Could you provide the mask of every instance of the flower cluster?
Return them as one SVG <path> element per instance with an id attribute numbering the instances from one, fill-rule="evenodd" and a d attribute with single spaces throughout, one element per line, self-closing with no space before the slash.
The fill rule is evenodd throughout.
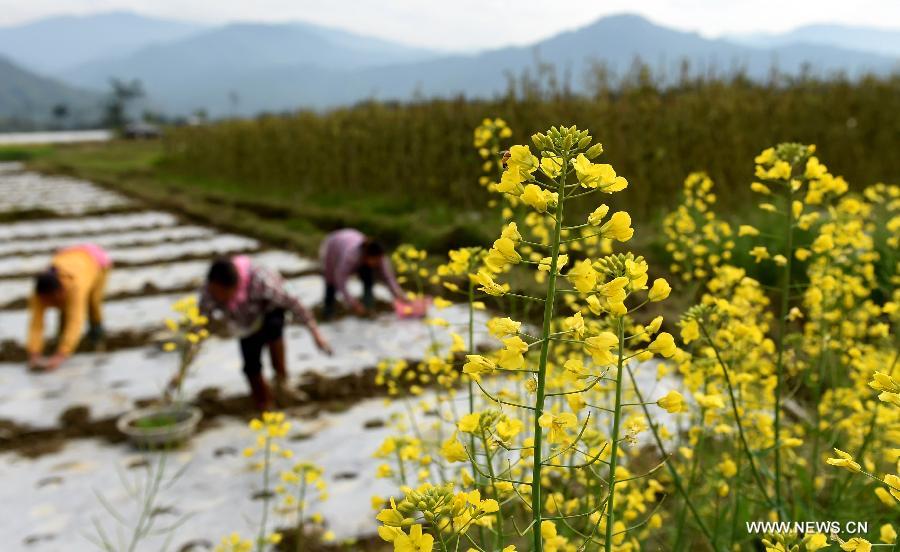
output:
<path id="1" fill-rule="evenodd" d="M 290 468 L 279 470 L 279 483 L 272 487 L 274 471 L 278 463 L 294 458 L 294 452 L 284 444 L 292 426 L 283 412 L 264 412 L 261 417 L 252 419 L 249 423 L 249 428 L 255 435 L 255 444 L 243 450 L 246 458 L 258 458 L 251 466 L 253 470 L 261 473 L 262 488 L 259 493 L 262 505 L 257 535 L 254 540 L 244 539 L 237 533 L 224 537 L 216 550 L 223 552 L 246 552 L 250 550 L 260 551 L 279 545 L 283 539 L 282 533 L 268 531 L 272 499 L 279 498 L 273 512 L 288 519 L 295 528 L 293 540 L 296 549 L 302 551 L 311 531 L 320 541 L 329 542 L 335 539 L 333 532 L 325 530 L 323 515 L 318 512 L 309 513 L 313 502 L 320 504 L 328 499 L 327 487 L 323 477 L 323 468 L 308 462 L 296 462 Z"/>
<path id="2" fill-rule="evenodd" d="M 172 310 L 176 313 L 177 317 L 165 319 L 167 337 L 161 348 L 167 352 L 179 352 L 179 366 L 169 385 L 169 391 L 175 391 L 179 398 L 182 383 L 201 348 L 203 341 L 210 336 L 207 326 L 209 322 L 208 318 L 200 313 L 196 296 L 192 295 L 176 301 L 172 306 Z"/>
<path id="3" fill-rule="evenodd" d="M 276 507 L 276 511 L 291 521 L 296 528 L 295 543 L 296 549 L 301 550 L 303 541 L 310 525 L 315 529 L 322 541 L 331 543 L 335 538 L 331 531 L 324 530 L 323 526 L 324 518 L 320 512 L 310 512 L 312 504 L 321 504 L 328 500 L 327 486 L 323 477 L 324 470 L 320 466 L 307 462 L 297 462 L 290 469 L 282 470 L 279 477 L 280 483 L 274 487 L 274 491 L 280 498 L 280 502 Z"/>
<path id="4" fill-rule="evenodd" d="M 668 241 L 665 247 L 674 260 L 669 269 L 678 275 L 685 281 L 706 280 L 717 266 L 730 260 L 734 246 L 733 232 L 730 224 L 717 218 L 713 207 L 716 201 L 716 195 L 712 192 L 713 182 L 706 173 L 699 172 L 688 175 L 684 183 L 683 200 L 679 206 L 663 219 L 663 230 Z M 751 227 L 741 226 L 742 232 Z"/>
<path id="5" fill-rule="evenodd" d="M 482 171 L 484 175 L 479 178 L 479 183 L 492 191 L 497 185 L 496 181 L 503 169 L 503 163 L 501 153 L 501 140 L 506 139 L 512 136 L 512 131 L 505 121 L 499 118 L 491 119 L 486 118 L 474 131 L 473 145 L 482 161 Z"/>
<path id="6" fill-rule="evenodd" d="M 689 355 L 675 355 L 675 363 L 690 397 L 688 409 L 692 423 L 688 433 L 687 464 L 678 469 L 687 495 L 714 497 L 715 502 L 731 501 L 736 509 L 746 497 L 760 505 L 755 518 L 785 519 L 798 504 L 814 505 L 812 512 L 831 519 L 847 515 L 847 497 L 858 496 L 868 485 L 884 506 L 896 508 L 897 496 L 891 494 L 899 457 L 895 427 L 900 418 L 891 405 L 891 372 L 897 363 L 895 275 L 878 273 L 877 266 L 889 248 L 897 204 L 887 199 L 900 195 L 895 186 L 876 185 L 857 195 L 841 177 L 832 175 L 810 146 L 790 143 L 767 149 L 757 156 L 753 191 L 760 196 L 765 232 L 743 223 L 737 233 L 756 242 L 748 251 L 760 266 L 759 274 L 775 281 L 770 287 L 741 268 L 722 262 L 712 270 L 698 305 L 688 310 L 681 319 L 681 338 Z M 816 550 L 835 540 L 843 550 L 868 550 L 871 542 L 863 537 L 809 535 L 802 539 L 775 535 L 764 543 L 768 550 Z M 687 509 L 699 525 L 714 516 L 697 506 Z M 890 512 L 867 509 L 867 519 L 888 521 Z M 696 474 L 717 468 L 723 479 L 698 478 Z M 892 525 L 882 524 L 883 543 L 891 543 Z M 880 405 L 868 398 L 872 387 L 880 391 Z M 713 447 L 719 457 L 693 454 L 694 450 L 708 451 Z M 843 469 L 845 474 L 822 470 L 822 465 Z M 692 261 L 687 257 L 678 260 L 686 271 Z"/>
<path id="7" fill-rule="evenodd" d="M 498 501 L 491 499 L 482 499 L 478 491 L 464 492 L 454 492 L 453 483 L 437 486 L 426 483 L 415 489 L 405 487 L 405 496 L 398 502 L 391 498 L 390 507 L 381 511 L 375 518 L 382 523 L 378 530 L 379 535 L 386 541 L 393 543 L 395 550 L 431 551 L 434 545 L 436 535 L 422 530 L 425 526 L 436 534 L 441 543 L 456 542 L 473 526 L 490 526 L 494 517 L 489 516 L 499 510 Z"/>
<path id="8" fill-rule="evenodd" d="M 688 408 L 676 390 L 661 394 L 658 403 L 640 400 L 630 381 L 638 364 L 657 356 L 670 358 L 679 352 L 672 335 L 661 330 L 662 316 L 642 325 L 631 319 L 646 303 L 664 301 L 672 290 L 664 278 L 651 279 L 646 259 L 631 253 L 611 254 L 610 243 L 630 241 L 634 233 L 629 214 L 600 203 L 583 220 L 565 224 L 566 209 L 596 193 L 610 194 L 624 190 L 629 183 L 608 164 L 594 162 L 603 150 L 586 132 L 573 128 L 553 128 L 532 138 L 540 156 L 524 145 L 513 146 L 504 157 L 505 169 L 494 190 L 512 199 L 519 212 L 507 212 L 501 234 L 487 249 L 469 248 L 450 252 L 448 261 L 435 272 L 449 292 L 464 296 L 471 312 L 483 307 L 482 299 L 543 304 L 544 316 L 540 328 L 532 329 L 510 316 L 496 316 L 487 323 L 487 332 L 502 346 L 489 352 L 475 351 L 471 316 L 463 361 L 448 357 L 442 365 L 461 367 L 464 383 L 468 383 L 467 412 L 459 412 L 454 388 L 439 389 L 436 414 L 454 427 L 446 429 L 440 423 L 431 432 L 410 424 L 411 436 L 388 438 L 377 453 L 390 461 L 379 468 L 380 475 L 399 477 L 408 486 L 410 468 L 426 458 L 430 466 L 418 466 L 419 493 L 381 513 L 382 537 L 394 543 L 396 550 L 407 550 L 410 541 L 421 550 L 449 550 L 462 541 L 482 549 L 507 549 L 515 533 L 507 519 L 532 517 L 527 534 L 533 549 L 562 550 L 592 544 L 609 548 L 636 547 L 640 537 L 662 525 L 657 509 L 663 485 L 648 474 L 630 473 L 625 465 L 639 434 L 648 430 L 644 418 L 652 407 L 676 416 Z M 517 292 L 527 272 L 545 290 L 543 298 Z M 475 516 L 462 513 L 468 496 L 491 505 Z M 388 383 L 405 372 L 405 364 L 391 363 L 383 372 Z M 469 490 L 452 493 L 452 481 Z M 432 483 L 436 477 L 450 483 Z"/>
<path id="9" fill-rule="evenodd" d="M 900 319 L 896 251 L 900 238 L 900 188 L 879 183 L 857 194 L 817 158 L 813 146 L 783 143 L 758 155 L 751 189 L 762 196 L 757 226 L 717 217 L 711 179 L 699 172 L 687 177 L 683 202 L 663 223 L 673 264 L 667 268 L 689 286 L 678 293 L 695 302 L 674 325 L 644 307 L 665 301 L 674 290 L 640 254 L 624 250 L 635 234 L 630 214 L 591 198 L 626 191 L 629 181 L 598 159 L 604 149 L 578 128 L 555 127 L 532 136 L 532 145 L 514 145 L 502 156 L 503 170 L 491 188 L 508 199 L 498 237 L 482 247 L 456 249 L 428 278 L 469 306 L 469 327 L 450 329 L 450 346 L 436 346 L 422 363 L 386 361 L 378 380 L 403 399 L 401 391 L 434 382 L 433 397 L 409 406 L 379 450 L 379 474 L 399 481 L 405 497 L 380 513 L 381 536 L 399 550 L 504 550 L 513 545 L 535 550 L 636 550 L 663 542 L 672 549 L 737 549 L 748 542 L 738 527 L 746 519 L 788 519 L 802 507 L 820 519 L 846 519 L 866 492 L 876 496 L 865 517 L 879 523 L 879 535 L 768 535 L 761 543 L 769 550 L 819 550 L 835 542 L 842 550 L 865 550 L 875 538 L 890 544 L 896 537 L 891 520 L 900 499 L 900 395 L 896 327 Z M 498 309 L 483 329 L 471 315 L 487 302 Z M 476 332 L 491 337 L 493 347 L 476 347 Z M 473 516 L 463 510 L 485 501 L 493 501 Z"/>

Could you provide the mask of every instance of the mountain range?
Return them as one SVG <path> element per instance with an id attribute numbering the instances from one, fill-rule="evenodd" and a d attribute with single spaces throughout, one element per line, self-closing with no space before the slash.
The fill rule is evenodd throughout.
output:
<path id="1" fill-rule="evenodd" d="M 471 54 L 442 53 L 306 23 L 240 23 L 210 26 L 147 18 L 125 12 L 94 16 L 53 18 L 17 27 L 0 28 L 0 52 L 20 66 L 0 63 L 0 118 L 22 108 L 10 99 L 8 74 L 22 75 L 33 70 L 32 87 L 44 86 L 80 105 L 98 101 L 112 78 L 142 80 L 151 105 L 160 111 L 184 114 L 201 108 L 214 115 L 256 113 L 300 108 L 329 108 L 368 99 L 405 100 L 415 96 L 488 96 L 504 92 L 511 77 L 535 71 L 539 63 L 553 63 L 559 75 L 571 75 L 569 84 L 576 91 L 585 89 L 585 74 L 598 62 L 622 76 L 638 57 L 663 75 L 677 76 L 680 64 L 686 59 L 695 72 L 727 73 L 741 68 L 751 78 L 765 79 L 773 67 L 793 75 L 808 66 L 816 74 L 844 73 L 853 76 L 868 72 L 884 74 L 898 69 L 898 53 L 890 44 L 900 44 L 900 32 L 883 31 L 885 35 L 874 41 L 850 27 L 802 28 L 793 35 L 747 35 L 714 39 L 661 26 L 635 15 L 611 16 L 525 47 L 508 47 Z"/>
<path id="2" fill-rule="evenodd" d="M 27 130 L 36 126 L 40 128 L 55 124 L 65 124 L 69 126 L 94 125 L 100 116 L 102 99 L 99 94 L 73 87 L 53 78 L 42 76 L 26 70 L 0 55 L 0 129 L 17 130 Z"/>
<path id="3" fill-rule="evenodd" d="M 819 24 L 805 26 L 783 33 L 759 33 L 728 35 L 729 39 L 739 43 L 756 47 L 767 48 L 800 43 L 826 45 L 896 57 L 900 55 L 900 31 L 875 28 Z"/>

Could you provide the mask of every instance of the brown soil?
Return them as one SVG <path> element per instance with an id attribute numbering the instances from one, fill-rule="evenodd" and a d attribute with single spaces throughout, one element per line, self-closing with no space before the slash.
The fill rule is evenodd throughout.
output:
<path id="1" fill-rule="evenodd" d="M 307 552 L 329 552 L 348 551 L 371 552 L 389 552 L 394 546 L 375 535 L 357 538 L 347 542 L 326 543 L 321 541 L 321 534 L 307 532 L 303 538 L 300 550 Z M 275 549 L 280 552 L 293 552 L 297 549 L 296 542 L 297 532 L 295 528 L 280 527 L 276 530 L 281 534 L 283 539 Z"/>
<path id="2" fill-rule="evenodd" d="M 35 240 L 49 238 L 64 238 L 78 236 L 89 240 L 92 236 L 105 235 L 109 234 L 109 229 L 96 230 L 87 229 L 83 230 L 78 230 L 48 233 L 46 234 L 31 234 L 20 239 Z M 102 212 L 83 215 L 61 216 L 57 214 L 50 216 L 35 217 L 34 219 L 24 219 L 13 221 L 18 222 L 26 220 L 67 219 L 76 219 L 89 217 L 146 212 L 145 210 L 137 209 L 119 213 L 106 213 Z M 172 227 L 174 225 L 151 222 L 144 225 L 133 226 L 120 230 L 129 232 L 138 231 L 149 231 L 159 229 Z M 176 225 L 186 223 L 176 216 Z M 9 241 L 11 240 L 5 239 L 1 241 Z M 0 223 L 4 223 L 1 219 Z"/>
<path id="3" fill-rule="evenodd" d="M 193 236 L 179 237 L 178 236 L 168 238 L 156 239 L 149 241 L 139 241 L 115 245 L 115 248 L 145 247 L 162 245 L 167 244 L 177 244 L 204 238 L 202 237 Z M 54 252 L 56 247 L 43 244 L 39 247 L 29 249 L 13 250 L 0 254 L 0 258 L 15 257 L 25 257 Z M 83 236 L 87 237 L 85 241 L 90 241 L 88 236 L 103 235 L 109 235 L 109 230 L 104 231 L 86 232 L 81 232 L 73 235 Z M 143 228 L 138 227 L 134 231 L 145 231 L 153 229 L 157 227 Z M 64 237 L 66 234 L 54 234 L 54 237 Z M 33 239 L 42 239 L 39 236 Z"/>
<path id="4" fill-rule="evenodd" d="M 60 417 L 58 427 L 43 429 L 34 429 L 20 425 L 10 420 L 0 420 L 0 452 L 15 451 L 24 456 L 32 458 L 59 451 L 65 444 L 66 440 L 80 438 L 99 438 L 111 443 L 123 442 L 125 438 L 115 427 L 116 417 L 110 417 L 97 420 L 91 419 L 89 406 L 77 405 L 65 411 Z M 281 397 L 282 401 L 278 406 L 302 418 L 313 418 L 324 412 L 343 412 L 361 400 L 385 395 L 385 389 L 375 385 L 376 368 L 368 368 L 359 373 L 331 378 L 312 373 L 305 374 L 294 392 Z M 221 416 L 249 419 L 258 414 L 249 396 L 237 396 L 223 397 L 217 388 L 209 388 L 202 391 L 193 404 L 202 410 L 204 416 L 197 430 L 202 431 L 216 426 L 215 419 Z M 137 400 L 135 406 L 141 407 L 156 403 L 157 399 Z M 368 420 L 366 428 L 376 428 L 382 426 L 384 422 L 380 420 Z"/>
<path id="5" fill-rule="evenodd" d="M 340 552 L 344 551 L 371 552 L 389 552 L 393 546 L 375 535 L 357 538 L 347 542 L 333 543 L 323 543 L 319 535 L 308 534 L 304 536 L 300 550 L 307 552 Z M 212 550 L 218 544 L 204 539 L 200 540 L 193 540 L 183 543 L 174 549 L 178 552 L 199 552 Z M 284 540 L 275 548 L 280 552 L 293 552 L 297 550 L 296 543 L 295 528 L 279 528 L 278 532 L 282 534 Z"/>
<path id="6" fill-rule="evenodd" d="M 124 214 L 136 212 L 144 210 L 139 204 L 132 204 L 106 208 L 85 213 L 79 213 L 67 214 L 44 208 L 29 209 L 9 211 L 0 213 L 0 224 L 39 220 L 58 219 L 77 219 L 107 215 Z M 55 237 L 61 236 L 65 234 L 54 234 Z"/>
<path id="7" fill-rule="evenodd" d="M 149 344 L 153 341 L 153 337 L 161 328 L 154 328 L 140 331 L 129 331 L 107 335 L 102 349 L 106 351 L 113 351 L 134 348 Z M 27 353 L 23 344 L 12 340 L 0 341 L 0 362 L 21 363 L 27 361 Z M 97 352 L 86 340 L 82 340 L 77 351 L 85 353 Z"/>
<path id="8" fill-rule="evenodd" d="M 189 254 L 172 259 L 167 259 L 165 263 L 161 263 L 154 259 L 149 259 L 132 262 L 115 262 L 115 268 L 133 268 L 151 266 L 157 266 L 161 264 L 168 264 L 191 261 L 202 260 L 209 260 L 212 258 L 209 252 Z M 33 270 L 28 272 L 14 273 L 0 275 L 0 281 L 5 280 L 26 278 L 34 276 Z M 228 255 L 250 254 L 262 252 L 257 248 L 245 248 L 227 252 Z"/>

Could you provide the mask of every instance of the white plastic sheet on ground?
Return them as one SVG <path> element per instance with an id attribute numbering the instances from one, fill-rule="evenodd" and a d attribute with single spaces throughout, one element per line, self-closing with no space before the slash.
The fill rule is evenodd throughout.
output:
<path id="1" fill-rule="evenodd" d="M 38 209 L 64 214 L 78 215 L 129 205 L 131 201 L 119 194 L 107 191 L 83 180 L 61 176 L 48 176 L 26 171 L 16 171 L 14 164 L 11 170 L 6 170 L 1 173 L 3 177 L 0 181 L 0 212 L 5 212 Z"/>
<path id="2" fill-rule="evenodd" d="M 185 257 L 204 255 L 210 257 L 236 252 L 245 252 L 258 248 L 260 244 L 257 240 L 234 235 L 223 234 L 220 235 L 175 243 L 167 243 L 111 248 L 107 250 L 114 264 L 134 264 L 161 263 Z M 0 258 L 0 276 L 17 275 L 39 271 L 49 265 L 52 259 L 53 252 L 34 255 Z"/>
<path id="3" fill-rule="evenodd" d="M 149 229 L 176 225 L 179 220 L 172 214 L 154 211 L 145 211 L 137 213 L 102 215 L 88 217 L 41 220 L 32 220 L 0 225 L 0 240 L 32 239 L 46 237 L 57 237 L 77 234 L 88 235 L 94 233 L 105 233 L 110 234 L 123 231 L 132 231 L 138 229 Z"/>
<path id="4" fill-rule="evenodd" d="M 70 441 L 62 451 L 30 460 L 13 453 L 0 454 L 0 472 L 4 483 L 0 487 L 0 542 L 6 543 L 3 549 L 42 552 L 85 552 L 97 550 L 87 537 L 95 535 L 95 518 L 114 536 L 116 525 L 96 496 L 98 492 L 132 524 L 137 512 L 120 481 L 120 472 L 132 478 L 145 471 L 128 467 L 143 461 L 158 462 L 157 454 L 140 454 L 126 445 L 109 445 L 92 439 Z M 218 427 L 199 434 L 184 449 L 169 454 L 167 473 L 172 475 L 187 464 L 186 472 L 162 496 L 158 506 L 166 510 L 157 521 L 163 527 L 188 514 L 191 520 L 176 531 L 170 549 L 178 550 L 184 543 L 200 540 L 215 544 L 223 536 L 236 530 L 251 538 L 263 504 L 252 498 L 261 488 L 260 475 L 249 469 L 250 461 L 241 454 L 244 447 L 254 444 L 255 437 L 242 421 L 219 418 Z M 381 400 L 368 400 L 340 414 L 324 414 L 309 420 L 295 420 L 291 436 L 302 436 L 302 440 L 287 442 L 298 460 L 312 461 L 324 467 L 330 495 L 329 500 L 313 510 L 323 513 L 330 529 L 340 538 L 373 534 L 377 526 L 368 498 L 373 494 L 388 495 L 394 490 L 392 483 L 374 478 L 376 462 L 371 456 L 389 431 L 385 427 L 365 428 L 366 422 L 386 419 L 397 406 L 386 408 Z M 161 535 L 145 543 L 139 550 L 158 550 L 165 539 Z M 290 520 L 273 517 L 273 523 L 287 526 Z M 288 469 L 291 461 L 284 460 L 281 465 Z"/>
<path id="5" fill-rule="evenodd" d="M 18 239 L 14 241 L 0 242 L 0 256 L 13 255 L 31 255 L 51 252 L 64 248 L 89 242 L 108 249 L 127 246 L 136 246 L 173 241 L 178 241 L 211 237 L 217 232 L 212 229 L 198 226 L 185 225 L 143 230 L 117 232 L 108 234 L 84 235 L 75 235 L 51 238 Z"/>

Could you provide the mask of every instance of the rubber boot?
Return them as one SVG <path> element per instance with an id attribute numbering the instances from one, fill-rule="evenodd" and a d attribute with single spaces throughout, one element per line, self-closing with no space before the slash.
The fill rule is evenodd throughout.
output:
<path id="1" fill-rule="evenodd" d="M 277 379 L 287 380 L 285 345 L 284 337 L 272 341 L 268 344 L 270 359 Z"/>
<path id="2" fill-rule="evenodd" d="M 272 399 L 270 391 L 261 373 L 250 376 L 249 374 L 247 377 L 255 407 L 261 412 L 271 411 L 272 407 Z"/>
<path id="3" fill-rule="evenodd" d="M 106 348 L 105 337 L 105 331 L 101 322 L 91 322 L 85 337 L 91 350 L 95 352 L 104 352 Z"/>
<path id="4" fill-rule="evenodd" d="M 275 374 L 274 386 L 275 396 L 275 401 L 279 407 L 284 408 L 288 407 L 297 402 L 297 397 L 291 392 L 286 365 L 285 343 L 283 337 L 269 343 L 269 350 L 270 358 Z"/>

